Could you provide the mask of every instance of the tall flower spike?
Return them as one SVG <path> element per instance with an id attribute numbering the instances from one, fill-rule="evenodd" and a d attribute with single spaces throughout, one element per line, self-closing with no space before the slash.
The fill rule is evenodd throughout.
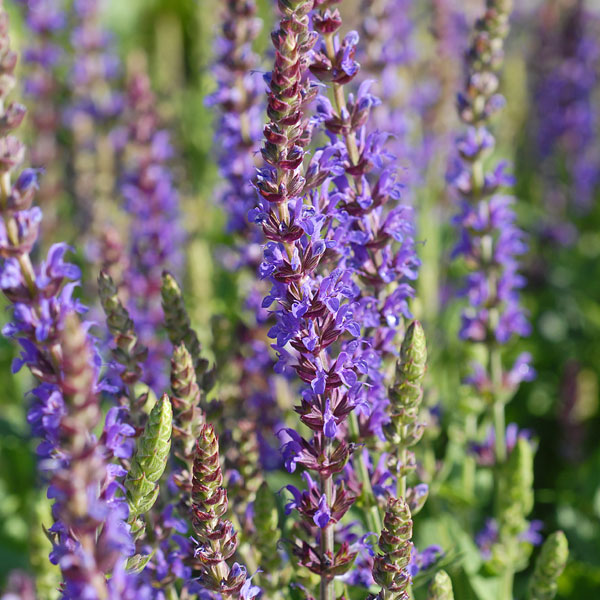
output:
<path id="1" fill-rule="evenodd" d="M 192 357 L 184 343 L 175 346 L 171 363 L 171 385 L 174 416 L 174 429 L 173 433 L 175 453 L 186 468 L 183 474 L 175 476 L 175 480 L 182 489 L 188 492 L 191 490 L 191 481 L 195 444 L 206 421 L 205 415 L 201 407 L 202 393 L 197 383 Z"/>
<path id="2" fill-rule="evenodd" d="M 192 511 L 193 525 L 198 543 L 194 556 L 194 567 L 201 571 L 200 583 L 207 589 L 221 594 L 224 599 L 238 598 L 242 589 L 248 580 L 246 568 L 235 562 L 230 568 L 229 562 L 237 547 L 237 535 L 231 522 L 225 518 L 228 508 L 227 491 L 222 487 L 223 479 L 220 463 L 218 439 L 211 424 L 203 426 L 197 444 L 193 470 L 192 501 Z"/>
<path id="3" fill-rule="evenodd" d="M 171 402 L 166 394 L 155 403 L 143 432 L 138 440 L 136 450 L 132 459 L 124 484 L 127 491 L 127 500 L 129 507 L 129 521 L 134 540 L 140 539 L 144 533 L 144 523 L 140 518 L 152 508 L 158 496 L 159 490 L 158 482 L 162 476 L 166 466 L 171 446 L 172 422 L 173 416 Z"/>
<path id="4" fill-rule="evenodd" d="M 212 380 L 211 373 L 208 369 L 209 362 L 202 357 L 200 342 L 196 333 L 193 329 L 185 305 L 181 289 L 173 275 L 165 270 L 162 275 L 162 284 L 161 289 L 162 305 L 164 313 L 165 325 L 169 339 L 174 346 L 184 343 L 193 361 L 197 382 L 202 390 L 209 391 L 212 386 Z"/>
<path id="5" fill-rule="evenodd" d="M 376 583 L 381 586 L 381 590 L 375 598 L 379 600 L 409 600 L 409 590 L 411 578 L 407 568 L 410 562 L 412 545 L 412 521 L 409 507 L 403 498 L 394 498 L 390 497 L 387 504 L 383 528 L 380 535 L 378 545 L 381 554 L 376 555 L 373 567 L 373 577 Z"/>
<path id="6" fill-rule="evenodd" d="M 254 0 L 226 0 L 224 9 L 221 36 L 217 40 L 218 55 L 213 69 L 218 88 L 216 92 L 207 99 L 207 104 L 217 110 L 218 117 L 215 138 L 220 173 L 224 181 L 223 188 L 216 190 L 218 199 L 223 206 L 227 220 L 227 229 L 235 235 L 235 242 L 241 246 L 235 249 L 240 253 L 238 266 L 251 266 L 254 275 L 257 265 L 256 254 L 253 259 L 250 246 L 257 243 L 257 230 L 248 223 L 247 214 L 255 205 L 255 191 L 251 183 L 255 170 L 254 157 L 260 147 L 264 90 L 264 82 L 256 69 L 259 64 L 259 57 L 252 51 L 252 45 L 260 30 L 262 23 L 256 16 L 256 5 Z"/>
<path id="7" fill-rule="evenodd" d="M 60 345 L 62 352 L 63 379 L 61 385 L 66 413 L 61 423 L 63 433 L 60 442 L 60 450 L 65 466 L 57 470 L 51 480 L 49 492 L 56 500 L 53 513 L 57 523 L 51 530 L 54 538 L 54 557 L 62 568 L 65 581 L 65 598 L 80 598 L 92 593 L 94 598 L 108 598 L 108 584 L 104 574 L 108 566 L 108 573 L 119 559 L 119 547 L 110 548 L 110 528 L 123 526 L 118 521 L 122 505 L 118 504 L 113 507 L 115 522 L 106 521 L 98 538 L 98 530 L 103 524 L 90 502 L 89 491 L 101 485 L 105 477 L 105 463 L 97 443 L 90 433 L 100 420 L 99 398 L 95 390 L 95 374 L 92 366 L 94 357 L 85 332 L 75 314 L 70 313 L 65 316 L 64 327 L 60 337 Z M 129 535 L 124 528 L 120 535 L 126 539 Z M 103 510 L 111 510 L 109 505 Z"/>
<path id="8" fill-rule="evenodd" d="M 132 550 L 131 539 L 125 525 L 127 508 L 122 499 L 115 497 L 116 478 L 124 474 L 118 466 L 106 464 L 116 457 L 128 458 L 132 452 L 127 439 L 134 431 L 122 421 L 121 409 L 114 407 L 108 412 L 101 438 L 97 440 L 92 432 L 100 419 L 100 386 L 98 382 L 98 366 L 92 342 L 75 314 L 86 309 L 72 297 L 80 270 L 65 261 L 66 245 L 56 244 L 50 248 L 46 260 L 37 268 L 31 261 L 30 253 L 37 239 L 41 211 L 32 205 L 37 185 L 36 173 L 30 169 L 23 169 L 13 186 L 10 174 L 19 167 L 24 155 L 24 148 L 17 138 L 7 134 L 22 120 L 14 118 L 25 110 L 18 104 L 7 102 L 7 96 L 15 85 L 14 73 L 17 57 L 10 49 L 7 16 L 0 1 L 0 119 L 6 124 L 0 137 L 2 182 L 0 189 L 0 253 L 3 258 L 0 268 L 0 288 L 14 308 L 12 321 L 3 328 L 4 335 L 18 339 L 23 351 L 12 367 L 16 372 L 25 364 L 39 383 L 33 391 L 34 401 L 28 417 L 35 435 L 43 439 L 37 450 L 43 459 L 40 466 L 47 470 L 51 481 L 49 496 L 54 499 L 54 525 L 48 530 L 53 544 L 52 560 L 60 566 L 64 580 L 63 595 L 66 599 L 88 597 L 105 599 L 115 586 L 131 589 L 137 585 L 135 579 L 125 575 L 107 580 L 112 571 L 122 569 L 124 559 Z"/>
<path id="9" fill-rule="evenodd" d="M 504 40 L 507 34 L 512 3 L 508 0 L 488 0 L 485 15 L 477 21 L 471 46 L 467 56 L 467 78 L 464 92 L 458 96 L 459 117 L 468 127 L 466 134 L 457 140 L 458 159 L 455 171 L 451 176 L 452 187 L 460 202 L 460 213 L 454 220 L 459 232 L 459 241 L 454 251 L 454 256 L 462 255 L 469 269 L 465 293 L 471 305 L 462 314 L 461 338 L 483 345 L 486 353 L 485 366 L 477 365 L 474 373 L 468 380 L 480 395 L 492 406 L 496 431 L 496 452 L 499 463 L 507 460 L 504 442 L 504 405 L 514 393 L 521 381 L 532 379 L 534 373 L 528 364 L 528 355 L 520 355 L 511 371 L 505 370 L 502 357 L 502 346 L 516 335 L 527 335 L 531 329 L 519 302 L 519 289 L 525 281 L 518 273 L 518 257 L 525 252 L 524 234 L 515 225 L 516 216 L 511 206 L 515 199 L 499 193 L 500 189 L 511 185 L 513 180 L 505 171 L 505 163 L 500 163 L 492 172 L 486 172 L 486 160 L 496 141 L 486 126 L 490 117 L 504 105 L 504 99 L 498 92 L 499 83 L 498 72 L 502 65 Z"/>
<path id="10" fill-rule="evenodd" d="M 430 585 L 429 590 L 428 600 L 454 600 L 453 588 L 451 580 L 448 574 L 444 570 L 440 570 L 435 575 Z"/>
<path id="11" fill-rule="evenodd" d="M 504 534 L 504 527 L 509 535 L 517 536 L 527 529 L 526 518 L 533 508 L 534 503 L 533 484 L 533 460 L 534 452 L 530 441 L 520 437 L 511 453 L 500 477 L 499 497 L 501 505 L 500 512 L 500 536 Z"/>
<path id="12" fill-rule="evenodd" d="M 557 592 L 557 581 L 566 566 L 569 552 L 567 539 L 562 531 L 557 531 L 550 535 L 544 543 L 536 562 L 535 569 L 531 577 L 529 585 L 529 600 L 552 600 L 555 596 Z"/>
<path id="13" fill-rule="evenodd" d="M 160 335 L 164 317 L 161 302 L 162 274 L 165 268 L 178 272 L 182 269 L 184 260 L 181 250 L 184 236 L 180 221 L 179 200 L 168 163 L 173 153 L 168 133 L 161 129 L 155 106 L 155 101 L 148 75 L 141 69 L 130 75 L 127 86 L 127 98 L 125 114 L 127 135 L 121 191 L 130 220 L 129 267 L 124 274 L 124 287 L 127 291 L 127 307 L 137 328 L 141 341 L 149 350 L 144 371 L 144 380 L 157 392 L 165 388 L 167 383 L 166 368 L 170 351 L 169 342 Z"/>
<path id="14" fill-rule="evenodd" d="M 390 421 L 384 428 L 384 433 L 391 446 L 390 450 L 395 449 L 395 453 L 390 452 L 390 466 L 397 471 L 397 488 L 398 496 L 407 497 L 406 477 L 415 467 L 415 458 L 409 448 L 418 442 L 423 432 L 423 425 L 418 420 L 420 407 L 423 396 L 422 382 L 426 372 L 427 354 L 425 335 L 421 324 L 417 321 L 413 321 L 408 328 L 401 346 L 400 357 L 397 363 L 394 385 L 389 389 L 390 405 Z M 424 502 L 427 495 L 417 494 L 413 489 L 409 495 L 416 501 L 412 509 L 415 514 Z"/>
<path id="15" fill-rule="evenodd" d="M 411 208 L 400 205 L 400 187 L 392 153 L 387 150 L 388 133 L 377 131 L 373 123 L 374 110 L 381 102 L 371 92 L 371 81 L 362 82 L 355 94 L 348 93 L 347 86 L 360 72 L 360 66 L 354 58 L 359 44 L 358 34 L 352 30 L 341 40 L 337 35 L 342 23 L 339 10 L 326 3 L 319 5 L 319 14 L 314 16 L 314 27 L 322 35 L 310 70 L 322 83 L 331 85 L 333 101 L 323 95 L 318 100 L 316 120 L 321 123 L 331 143 L 323 151 L 332 153 L 331 180 L 326 180 L 321 191 L 327 217 L 334 219 L 335 234 L 326 242 L 327 250 L 324 260 L 327 269 L 334 267 L 326 262 L 333 250 L 341 255 L 339 265 L 352 280 L 351 301 L 348 312 L 360 327 L 360 336 L 343 343 L 342 348 L 352 357 L 350 362 L 366 385 L 355 385 L 351 394 L 353 411 L 348 415 L 349 439 L 355 443 L 368 443 L 369 438 L 382 437 L 382 425 L 387 419 L 388 396 L 385 376 L 397 353 L 397 339 L 404 328 L 405 319 L 411 318 L 409 302 L 414 293 L 412 282 L 417 276 L 419 263 L 414 247 L 414 226 Z M 365 462 L 365 453 L 354 454 L 351 465 L 357 475 L 361 493 L 360 503 L 368 507 L 366 515 L 368 531 L 381 531 L 381 517 Z"/>
<path id="16" fill-rule="evenodd" d="M 111 36 L 101 25 L 101 6 L 104 0 L 74 0 L 70 14 L 74 22 L 71 39 L 73 61 L 69 76 L 72 93 L 71 103 L 66 112 L 67 125 L 71 131 L 73 150 L 71 157 L 74 176 L 69 180 L 73 186 L 71 194 L 76 201 L 76 216 L 80 231 L 88 232 L 104 220 L 106 211 L 114 192 L 114 174 L 112 170 L 112 148 L 108 138 L 110 129 L 123 107 L 122 95 L 114 84 L 115 79 L 120 75 L 121 67 L 118 56 L 111 51 Z"/>
<path id="17" fill-rule="evenodd" d="M 31 113 L 30 118 L 35 131 L 33 146 L 31 150 L 31 161 L 34 168 L 45 169 L 38 194 L 38 200 L 45 212 L 43 227 L 46 234 L 55 230 L 57 225 L 56 208 L 49 202 L 59 194 L 63 185 L 61 172 L 64 150 L 58 142 L 64 109 L 63 83 L 60 72 L 65 56 L 60 44 L 60 37 L 68 26 L 64 0 L 31 0 L 21 2 L 26 10 L 25 22 L 31 34 L 23 56 L 25 62 L 28 66 L 24 88 L 25 97 L 31 100 Z"/>

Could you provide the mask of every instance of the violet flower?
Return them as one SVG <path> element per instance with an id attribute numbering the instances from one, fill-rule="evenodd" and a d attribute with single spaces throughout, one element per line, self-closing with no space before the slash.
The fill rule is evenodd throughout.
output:
<path id="1" fill-rule="evenodd" d="M 62 108 L 60 103 L 62 84 L 59 66 L 64 59 L 64 52 L 60 44 L 62 35 L 66 30 L 67 18 L 64 0 L 22 0 L 26 13 L 25 22 L 31 34 L 30 41 L 23 54 L 24 61 L 28 66 L 24 87 L 25 97 L 30 100 L 31 108 L 30 118 L 35 131 L 35 136 L 31 151 L 31 162 L 34 167 L 44 169 L 44 177 L 40 183 L 38 200 L 45 210 L 44 228 L 51 232 L 55 227 L 56 211 L 49 201 L 59 193 L 62 184 L 59 161 L 62 152 L 58 142 L 57 134 L 62 125 Z"/>
<path id="2" fill-rule="evenodd" d="M 488 0 L 485 15 L 476 22 L 474 35 L 467 56 L 467 71 L 464 92 L 459 94 L 457 103 L 460 118 L 467 127 L 465 134 L 456 141 L 458 156 L 454 170 L 449 176 L 452 189 L 458 200 L 460 212 L 453 220 L 458 230 L 459 240 L 454 250 L 454 257 L 462 256 L 469 269 L 464 293 L 470 304 L 463 312 L 460 337 L 471 342 L 483 344 L 487 352 L 487 364 L 477 366 L 470 382 L 494 405 L 497 461 L 502 462 L 507 458 L 504 440 L 504 405 L 521 381 L 529 378 L 533 373 L 522 354 L 512 371 L 505 372 L 500 348 L 513 337 L 529 335 L 530 326 L 519 301 L 519 290 L 525 283 L 519 272 L 519 258 L 526 250 L 523 233 L 515 224 L 516 217 L 513 208 L 514 198 L 499 191 L 512 185 L 514 179 L 506 173 L 505 165 L 502 161 L 492 170 L 486 172 L 488 157 L 496 141 L 487 127 L 490 117 L 504 106 L 505 100 L 498 92 L 499 81 L 497 73 L 503 62 L 503 39 L 507 36 L 511 2 Z"/>
<path id="3" fill-rule="evenodd" d="M 166 387 L 168 380 L 166 370 L 171 352 L 171 346 L 168 340 L 159 336 L 164 320 L 161 298 L 162 274 L 167 269 L 177 274 L 183 269 L 183 256 L 181 249 L 184 239 L 184 233 L 180 221 L 178 196 L 168 164 L 173 152 L 168 133 L 160 128 L 150 81 L 146 74 L 139 72 L 131 76 L 128 83 L 126 111 L 127 121 L 127 142 L 124 172 L 121 184 L 121 192 L 125 202 L 125 210 L 130 214 L 129 231 L 129 264 L 123 276 L 124 290 L 127 296 L 126 304 L 142 344 L 148 348 L 148 357 L 145 363 L 143 381 L 158 392 Z"/>
<path id="4" fill-rule="evenodd" d="M 12 306 L 12 320 L 3 329 L 4 335 L 16 339 L 22 348 L 12 367 L 16 372 L 25 364 L 39 383 L 32 392 L 33 402 L 28 417 L 34 433 L 42 439 L 37 451 L 42 458 L 40 466 L 50 477 L 49 497 L 54 498 L 53 515 L 55 521 L 49 532 L 53 545 L 51 560 L 60 566 L 64 579 L 63 598 L 113 598 L 118 579 L 106 579 L 134 549 L 126 524 L 127 506 L 116 494 L 119 488 L 118 478 L 125 474 L 121 466 L 112 463 L 114 457 L 127 457 L 131 450 L 126 439 L 134 432 L 123 420 L 120 408 L 114 407 L 108 414 L 104 431 L 98 440 L 92 432 L 101 418 L 98 373 L 99 362 L 92 339 L 76 315 L 86 310 L 73 296 L 79 274 L 78 268 L 64 261 L 67 245 L 57 243 L 49 249 L 46 259 L 37 267 L 33 265 L 30 254 L 37 239 L 42 214 L 39 208 L 32 205 L 37 185 L 37 173 L 30 169 L 23 169 L 13 185 L 10 177 L 19 167 L 24 155 L 24 145 L 9 132 L 20 124 L 25 108 L 15 103 L 8 104 L 5 100 L 15 83 L 14 73 L 17 57 L 10 49 L 8 34 L 8 18 L 0 3 L 0 71 L 4 85 L 0 92 L 2 119 L 6 126 L 0 139 L 2 182 L 0 193 L 0 287 Z M 120 580 L 126 588 L 137 585 L 135 577 L 125 576 Z"/>
<path id="5" fill-rule="evenodd" d="M 356 77 L 359 67 L 354 58 L 358 37 L 353 31 L 340 41 L 335 34 L 342 24 L 339 12 L 326 10 L 312 17 L 315 28 L 324 36 L 309 68 L 318 79 L 334 85 L 335 109 L 324 96 L 318 100 L 316 117 L 308 124 L 305 110 L 315 91 L 305 78 L 309 52 L 316 40 L 307 30 L 307 17 L 313 2 L 298 2 L 290 6 L 280 5 L 284 16 L 273 38 L 277 53 L 270 84 L 268 115 L 263 156 L 267 166 L 259 170 L 256 185 L 263 200 L 252 214 L 267 238 L 261 274 L 273 284 L 263 306 L 275 305 L 273 312 L 276 322 L 269 332 L 279 356 L 278 370 L 294 369 L 305 385 L 297 410 L 303 423 L 314 432 L 309 441 L 290 428 L 280 433 L 285 463 L 290 472 L 301 466 L 318 474 L 318 483 L 306 474 L 307 491 L 289 487 L 294 499 L 290 507 L 298 510 L 305 524 L 320 541 L 318 548 L 305 540 L 293 548 L 300 564 L 321 576 L 321 595 L 330 593 L 334 577 L 347 572 L 356 554 L 344 540 L 336 550 L 334 529 L 356 498 L 335 475 L 341 473 L 353 450 L 345 438 L 348 417 L 358 407 L 369 419 L 378 404 L 363 392 L 362 376 L 375 385 L 381 360 L 374 342 L 375 330 L 382 325 L 385 334 L 379 344 L 390 345 L 401 314 L 408 314 L 407 299 L 413 293 L 405 280 L 413 279 L 416 263 L 407 208 L 385 206 L 398 198 L 396 180 L 382 145 L 386 135 L 366 133 L 369 111 L 377 102 L 364 84 L 346 103 L 342 86 Z M 304 149 L 315 126 L 323 125 L 330 143 L 316 150 L 309 164 L 304 168 Z M 357 321 L 365 314 L 374 329 L 364 335 Z M 355 416 L 348 422 L 358 436 Z M 381 249 L 372 246 L 375 240 L 381 241 Z"/>
<path id="6" fill-rule="evenodd" d="M 102 0 L 74 0 L 71 13 L 74 19 L 70 42 L 74 58 L 69 75 L 69 85 L 71 93 L 71 104 L 65 112 L 66 124 L 71 133 L 73 150 L 72 158 L 74 175 L 72 182 L 80 231 L 87 232 L 107 216 L 101 213 L 106 210 L 105 201 L 113 197 L 114 174 L 105 166 L 109 161 L 100 159 L 113 152 L 107 137 L 116 117 L 123 109 L 123 95 L 116 91 L 114 82 L 121 72 L 120 59 L 111 50 L 111 37 L 100 23 Z"/>
<path id="7" fill-rule="evenodd" d="M 481 443 L 471 442 L 470 446 L 470 450 L 476 457 L 477 463 L 481 466 L 493 466 L 496 464 L 495 445 L 495 431 L 493 427 L 489 427 L 485 440 Z M 513 450 L 519 438 L 531 440 L 532 432 L 528 430 L 519 430 L 518 426 L 514 423 L 510 423 L 506 428 L 505 439 L 506 450 L 508 455 Z"/>

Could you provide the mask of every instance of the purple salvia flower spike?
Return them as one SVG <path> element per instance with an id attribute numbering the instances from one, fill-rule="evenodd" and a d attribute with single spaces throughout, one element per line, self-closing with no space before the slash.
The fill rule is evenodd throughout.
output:
<path id="1" fill-rule="evenodd" d="M 23 352 L 12 367 L 17 370 L 26 365 L 39 383 L 32 393 L 34 400 L 28 418 L 36 435 L 43 439 L 38 449 L 42 467 L 50 478 L 48 496 L 54 500 L 53 515 L 55 521 L 49 532 L 53 545 L 51 560 L 60 566 L 63 577 L 62 597 L 70 599 L 85 597 L 102 599 L 115 597 L 116 581 L 124 593 L 137 587 L 137 578 L 124 573 L 118 578 L 107 579 L 113 571 L 119 571 L 133 547 L 126 521 L 128 511 L 123 499 L 115 496 L 122 470 L 111 462 L 115 457 L 129 458 L 132 447 L 127 440 L 133 431 L 123 421 L 123 409 L 116 408 L 109 412 L 100 440 L 91 432 L 101 419 L 98 373 L 99 361 L 92 339 L 87 332 L 89 325 L 80 323 L 77 315 L 86 309 L 72 296 L 79 270 L 64 261 L 67 245 L 57 244 L 49 249 L 47 260 L 35 268 L 29 254 L 37 240 L 41 211 L 32 205 L 35 188 L 35 174 L 25 169 L 12 187 L 11 175 L 21 164 L 24 148 L 17 138 L 5 132 L 0 142 L 3 152 L 1 165 L 3 185 L 0 190 L 0 243 L 2 291 L 13 306 L 13 320 L 4 329 L 5 334 L 18 340 Z M 14 69 L 17 57 L 10 49 L 8 34 L 8 19 L 0 2 L 0 69 L 4 85 L 0 93 L 4 112 L 10 108 L 5 99 L 14 85 Z"/>
<path id="2" fill-rule="evenodd" d="M 23 55 L 24 62 L 28 65 L 27 75 L 24 87 L 25 97 L 30 100 L 31 106 L 30 118 L 35 131 L 35 137 L 31 151 L 31 161 L 33 166 L 44 171 L 37 198 L 45 213 L 43 228 L 47 233 L 56 230 L 57 221 L 56 210 L 51 201 L 60 193 L 62 186 L 60 168 L 60 160 L 65 158 L 58 142 L 58 132 L 63 127 L 62 118 L 61 93 L 63 85 L 60 73 L 60 65 L 65 57 L 60 42 L 60 37 L 67 27 L 67 18 L 64 0 L 21 0 L 26 12 L 25 22 L 32 35 Z"/>
<path id="3" fill-rule="evenodd" d="M 129 77 L 125 113 L 127 120 L 127 156 L 121 186 L 121 192 L 125 202 L 125 209 L 131 217 L 130 226 L 129 265 L 124 274 L 123 288 L 127 296 L 126 305 L 139 334 L 140 340 L 148 349 L 148 357 L 144 364 L 142 380 L 157 392 L 165 388 L 168 381 L 166 370 L 171 352 L 169 341 L 159 334 L 164 317 L 161 301 L 162 274 L 165 268 L 178 274 L 183 267 L 183 256 L 181 251 L 184 235 L 180 221 L 178 196 L 168 164 L 172 151 L 167 132 L 159 128 L 158 116 L 155 109 L 155 101 L 148 75 L 141 70 L 134 73 Z"/>
<path id="4" fill-rule="evenodd" d="M 471 47 L 467 55 L 467 78 L 464 91 L 458 97 L 458 111 L 461 119 L 468 127 L 465 134 L 457 140 L 458 156 L 455 169 L 450 175 L 450 183 L 459 203 L 460 212 L 454 219 L 460 236 L 453 255 L 464 257 L 471 270 L 466 282 L 465 294 L 471 305 L 463 311 L 460 337 L 471 342 L 484 344 L 488 351 L 489 359 L 487 367 L 478 367 L 470 380 L 479 391 L 490 397 L 490 401 L 498 406 L 495 413 L 499 420 L 503 405 L 516 388 L 511 384 L 517 371 L 522 374 L 515 379 L 528 379 L 529 368 L 520 357 L 518 368 L 505 375 L 500 348 L 513 337 L 527 335 L 531 329 L 520 303 L 518 290 L 525 282 L 518 272 L 518 258 L 525 252 L 524 235 L 516 226 L 512 198 L 498 193 L 499 188 L 511 185 L 511 179 L 504 174 L 504 167 L 501 163 L 494 172 L 486 173 L 484 159 L 493 146 L 494 137 L 486 127 L 491 116 L 502 105 L 498 91 L 499 81 L 497 72 L 501 67 L 503 59 L 503 40 L 507 34 L 511 3 L 489 1 L 484 16 L 477 21 Z M 501 423 L 497 421 L 496 442 L 497 459 L 502 463 L 506 458 L 503 417 Z"/>

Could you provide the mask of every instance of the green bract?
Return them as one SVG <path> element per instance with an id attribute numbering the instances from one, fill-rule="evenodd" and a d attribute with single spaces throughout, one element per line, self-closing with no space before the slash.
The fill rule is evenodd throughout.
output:
<path id="1" fill-rule="evenodd" d="M 153 407 L 145 428 L 138 441 L 135 453 L 125 480 L 126 495 L 130 511 L 129 521 L 132 525 L 132 534 L 136 537 L 140 537 L 143 532 L 143 523 L 137 518 L 149 511 L 154 504 L 159 492 L 159 487 L 158 483 L 164 471 L 170 451 L 172 427 L 172 412 L 171 401 L 166 394 Z"/>
<path id="2" fill-rule="evenodd" d="M 557 581 L 564 569 L 567 561 L 569 552 L 567 539 L 565 535 L 562 531 L 557 531 L 550 535 L 543 544 L 541 551 L 537 559 L 534 572 L 530 581 L 529 590 L 529 600 L 551 600 L 555 597 L 557 590 Z"/>
<path id="3" fill-rule="evenodd" d="M 454 600 L 454 597 L 451 579 L 444 569 L 437 572 L 432 581 L 429 588 L 429 593 L 428 600 Z"/>

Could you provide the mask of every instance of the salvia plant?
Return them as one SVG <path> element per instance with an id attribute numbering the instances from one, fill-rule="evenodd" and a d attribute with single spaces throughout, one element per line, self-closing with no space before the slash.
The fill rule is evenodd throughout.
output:
<path id="1" fill-rule="evenodd" d="M 597 257 L 598 239 L 590 233 L 600 179 L 596 109 L 600 66 L 596 14 L 582 1 L 541 0 L 533 10 L 506 0 L 431 0 L 230 0 L 133 6 L 96 0 L 0 0 L 0 282 L 5 306 L 0 357 L 10 409 L 3 424 L 29 466 L 29 488 L 13 493 L 9 475 L 0 482 L 1 552 L 7 535 L 23 545 L 0 571 L 4 600 L 192 600 L 545 600 L 589 597 L 582 572 L 595 543 L 598 488 L 583 505 L 563 480 L 538 466 L 570 459 L 555 453 L 555 404 L 570 418 L 564 439 L 583 450 L 586 423 L 596 412 L 598 386 L 593 341 L 566 340 L 560 365 L 570 378 L 557 390 L 534 369 L 543 347 L 584 321 L 597 329 L 598 299 L 577 289 L 573 302 L 563 301 L 565 324 L 536 295 L 546 278 L 556 285 L 570 278 L 569 268 L 540 274 L 529 250 L 557 240 L 576 259 Z M 595 475 L 594 461 L 568 473 L 587 494 Z M 525 36 L 541 58 L 534 66 L 519 45 Z M 536 184 L 548 197 L 528 208 Z M 12 472 L 1 442 L 0 467 Z M 577 302 L 588 307 L 579 321 Z M 30 534 L 18 536 L 27 518 Z M 179 75 L 165 78 L 165 64 Z"/>

